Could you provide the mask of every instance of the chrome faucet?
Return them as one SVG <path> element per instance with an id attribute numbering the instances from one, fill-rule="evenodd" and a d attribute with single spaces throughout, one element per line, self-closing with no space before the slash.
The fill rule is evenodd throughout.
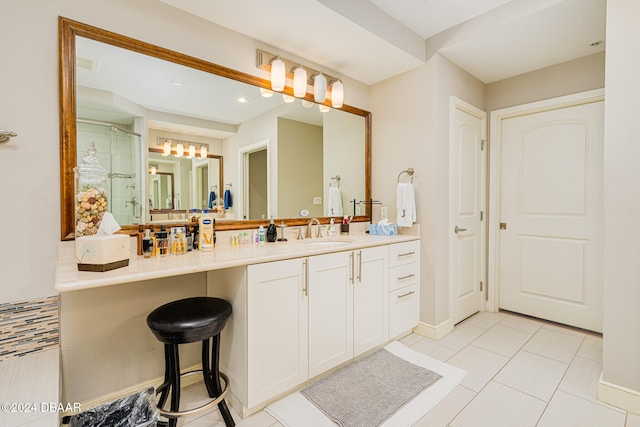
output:
<path id="1" fill-rule="evenodd" d="M 321 232 L 320 221 L 316 218 L 311 218 L 308 223 L 307 229 L 308 231 L 307 232 L 308 238 L 312 238 L 312 227 L 314 220 L 317 225 L 317 229 L 316 238 L 321 238 L 323 237 Z"/>

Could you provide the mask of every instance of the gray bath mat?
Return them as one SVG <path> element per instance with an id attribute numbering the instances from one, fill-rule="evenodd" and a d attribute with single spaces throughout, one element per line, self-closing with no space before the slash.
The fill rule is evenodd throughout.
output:
<path id="1" fill-rule="evenodd" d="M 416 365 L 392 354 L 386 350 L 382 349 L 343 368 L 300 391 L 303 395 L 328 417 L 342 427 L 378 426 L 421 392 L 443 377 L 439 374 Z"/>

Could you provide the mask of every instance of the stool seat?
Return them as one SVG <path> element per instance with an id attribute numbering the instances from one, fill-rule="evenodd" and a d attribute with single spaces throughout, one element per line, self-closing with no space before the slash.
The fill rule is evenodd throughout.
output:
<path id="1" fill-rule="evenodd" d="M 167 303 L 157 308 L 148 315 L 147 324 L 157 339 L 166 344 L 181 344 L 202 341 L 217 335 L 221 332 L 232 313 L 232 307 L 230 303 L 222 299 L 210 297 L 194 297 Z"/>

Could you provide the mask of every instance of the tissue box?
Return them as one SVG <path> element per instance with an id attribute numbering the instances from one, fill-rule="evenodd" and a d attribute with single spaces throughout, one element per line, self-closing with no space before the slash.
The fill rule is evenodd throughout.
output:
<path id="1" fill-rule="evenodd" d="M 130 236 L 121 234 L 112 234 L 114 235 L 99 236 L 95 235 L 78 237 L 75 242 L 77 266 L 79 271 L 94 271 L 103 272 L 129 265 L 130 249 Z"/>
<path id="2" fill-rule="evenodd" d="M 398 228 L 397 224 L 388 224 L 384 225 L 376 224 L 371 224 L 369 227 L 369 235 L 386 235 L 390 236 L 398 234 Z"/>

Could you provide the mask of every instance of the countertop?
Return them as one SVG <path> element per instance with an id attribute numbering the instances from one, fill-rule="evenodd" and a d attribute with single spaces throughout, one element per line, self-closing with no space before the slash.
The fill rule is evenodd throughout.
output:
<path id="1" fill-rule="evenodd" d="M 55 280 L 55 289 L 59 292 L 67 292 L 146 280 L 214 270 L 323 254 L 391 244 L 421 239 L 419 235 L 374 236 L 364 233 L 353 233 L 347 236 L 340 236 L 282 242 L 266 243 L 262 245 L 254 244 L 244 244 L 236 246 L 219 245 L 211 252 L 192 251 L 184 255 L 171 255 L 162 258 L 154 257 L 146 259 L 137 255 L 133 249 L 128 266 L 105 272 L 94 272 L 78 271 L 74 257 L 73 242 L 62 242 L 58 261 Z"/>

